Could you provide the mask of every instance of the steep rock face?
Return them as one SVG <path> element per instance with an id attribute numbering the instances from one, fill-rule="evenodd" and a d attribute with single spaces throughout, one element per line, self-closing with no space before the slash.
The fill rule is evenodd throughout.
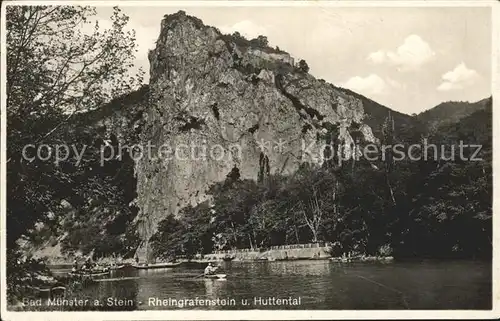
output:
<path id="1" fill-rule="evenodd" d="M 89 131 L 103 139 L 108 139 L 113 135 L 122 145 L 122 147 L 131 146 L 139 143 L 141 132 L 144 126 L 144 112 L 148 105 L 149 99 L 149 87 L 146 85 L 135 91 L 114 100 L 105 106 L 101 108 L 77 115 L 67 130 L 80 131 Z"/>
<path id="2" fill-rule="evenodd" d="M 346 147 L 344 153 L 350 153 L 355 138 L 371 142 L 376 140 L 368 126 L 363 124 L 364 110 L 361 100 L 307 74 L 292 65 L 294 60 L 286 53 L 272 53 L 270 48 L 250 48 L 234 43 L 230 36 L 222 35 L 216 28 L 205 26 L 201 21 L 182 12 L 164 17 L 156 47 L 149 55 L 150 65 L 149 106 L 144 115 L 145 122 L 141 137 L 142 144 L 151 146 L 151 157 L 145 157 L 137 162 L 138 218 L 141 236 L 145 241 L 154 233 L 157 223 L 168 215 L 175 215 L 185 205 L 198 203 L 210 198 L 206 193 L 209 186 L 223 179 L 236 166 L 242 178 L 257 179 L 263 163 L 270 173 L 293 173 L 302 162 L 322 163 L 322 144 L 331 142 L 328 134 L 335 133 L 333 141 Z"/>

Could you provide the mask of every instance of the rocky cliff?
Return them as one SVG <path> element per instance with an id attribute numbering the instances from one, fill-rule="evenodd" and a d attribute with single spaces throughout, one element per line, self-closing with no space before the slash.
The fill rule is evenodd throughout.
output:
<path id="1" fill-rule="evenodd" d="M 181 11 L 172 15 L 166 15 L 161 23 L 161 31 L 154 50 L 149 52 L 150 68 L 149 103 L 144 112 L 140 143 L 150 148 L 150 154 L 136 162 L 140 234 L 145 241 L 154 233 L 157 223 L 167 215 L 175 215 L 182 207 L 209 199 L 206 191 L 211 184 L 224 179 L 233 168 L 237 168 L 242 178 L 258 179 L 259 173 L 293 173 L 302 162 L 321 163 L 324 143 L 344 146 L 344 153 L 351 153 L 354 140 L 374 142 L 375 138 L 369 126 L 363 123 L 365 113 L 361 100 L 332 85 L 317 79 L 293 65 L 293 59 L 289 54 L 264 46 L 257 46 L 220 33 L 216 28 L 204 25 L 201 21 Z"/>

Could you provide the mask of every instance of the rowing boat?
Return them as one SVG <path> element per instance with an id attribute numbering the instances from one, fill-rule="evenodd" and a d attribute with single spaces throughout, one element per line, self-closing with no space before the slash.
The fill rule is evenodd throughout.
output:
<path id="1" fill-rule="evenodd" d="M 252 261 L 256 262 L 267 262 L 270 260 L 266 257 L 259 257 L 261 258 L 257 258 Z"/>
<path id="2" fill-rule="evenodd" d="M 160 263 L 152 264 L 136 265 L 132 265 L 134 268 L 139 269 L 151 269 L 166 268 L 170 268 L 179 266 L 182 263 L 180 262 L 176 263 Z"/>
<path id="3" fill-rule="evenodd" d="M 211 275 L 204 275 L 204 278 L 209 279 L 226 279 L 227 274 L 215 274 Z"/>
<path id="4" fill-rule="evenodd" d="M 132 280 L 139 279 L 139 277 L 118 277 L 116 278 L 109 278 L 94 280 L 97 282 L 108 282 L 117 281 Z"/>
<path id="5" fill-rule="evenodd" d="M 95 277 L 109 275 L 110 272 L 108 271 L 98 271 L 100 272 L 95 271 L 93 272 L 69 272 L 70 277 L 71 276 L 86 277 Z"/>

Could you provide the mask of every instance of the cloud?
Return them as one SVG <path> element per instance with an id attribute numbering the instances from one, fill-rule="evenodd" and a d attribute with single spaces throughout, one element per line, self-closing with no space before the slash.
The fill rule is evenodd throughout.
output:
<path id="1" fill-rule="evenodd" d="M 377 64 L 386 63 L 391 63 L 397 66 L 399 71 L 408 71 L 415 70 L 432 60 L 435 56 L 435 52 L 431 49 L 430 45 L 417 35 L 410 35 L 404 40 L 403 44 L 396 49 L 396 51 L 385 51 L 381 50 L 368 54 L 367 60 Z"/>
<path id="2" fill-rule="evenodd" d="M 380 50 L 369 54 L 369 55 L 367 59 L 377 64 L 383 63 L 386 59 L 386 54 L 384 51 Z"/>
<path id="3" fill-rule="evenodd" d="M 406 89 L 406 86 L 398 82 L 397 81 L 390 78 L 386 78 L 386 81 L 388 85 L 392 88 L 399 89 Z"/>
<path id="4" fill-rule="evenodd" d="M 452 70 L 442 75 L 442 82 L 437 88 L 437 90 L 442 91 L 447 91 L 461 89 L 472 85 L 478 80 L 479 76 L 476 70 L 470 69 L 463 62 L 458 65 Z"/>
<path id="5" fill-rule="evenodd" d="M 384 79 L 379 76 L 375 74 L 371 74 L 365 77 L 356 76 L 351 78 L 344 83 L 341 87 L 347 88 L 360 93 L 371 96 L 376 95 L 386 95 L 391 88 L 395 88 L 399 89 L 404 87 L 401 84 L 394 80 L 388 78 L 384 80 Z"/>
<path id="6" fill-rule="evenodd" d="M 249 20 L 244 20 L 234 24 L 230 26 L 225 25 L 218 27 L 221 32 L 227 34 L 231 34 L 237 31 L 243 36 L 249 39 L 255 38 L 261 35 L 268 35 L 267 29 L 260 25 L 258 25 L 253 22 Z"/>

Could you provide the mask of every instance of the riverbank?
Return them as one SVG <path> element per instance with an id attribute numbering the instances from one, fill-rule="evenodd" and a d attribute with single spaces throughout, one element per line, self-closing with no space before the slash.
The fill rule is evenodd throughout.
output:
<path id="1" fill-rule="evenodd" d="M 233 260 L 236 261 L 268 261 L 291 260 L 318 259 L 329 259 L 331 256 L 329 252 L 331 247 L 325 246 L 317 246 L 292 248 L 291 246 L 284 246 L 281 248 L 273 248 L 265 250 L 253 250 L 249 249 L 245 250 L 238 250 L 218 252 L 205 255 L 204 259 L 211 261 Z"/>
<path id="2" fill-rule="evenodd" d="M 295 244 L 275 246 L 263 249 L 239 249 L 219 251 L 203 255 L 198 255 L 190 259 L 179 259 L 178 262 L 202 263 L 225 261 L 246 261 L 250 262 L 259 261 L 282 261 L 305 260 L 330 260 L 339 262 L 354 261 L 390 261 L 393 257 L 360 255 L 349 257 L 331 257 L 331 246 L 327 243 L 309 243 L 307 244 Z M 72 264 L 75 257 L 71 256 L 66 257 L 60 256 L 46 257 L 46 264 L 53 266 L 68 266 Z M 125 259 L 110 257 L 106 257 L 93 260 L 100 265 L 114 265 L 118 260 L 122 264 L 133 264 L 136 262 L 131 258 Z M 81 261 L 82 256 L 77 256 L 77 260 Z"/>
<path id="3" fill-rule="evenodd" d="M 306 244 L 296 244 L 275 246 L 263 249 L 240 249 L 220 251 L 197 257 L 188 261 L 193 262 L 204 263 L 222 261 L 245 261 L 249 262 L 258 261 L 283 261 L 306 260 L 330 260 L 336 262 L 370 262 L 381 261 L 388 262 L 394 259 L 392 256 L 385 255 L 385 256 L 378 255 L 372 256 L 364 254 L 349 255 L 345 255 L 341 257 L 332 257 L 331 252 L 331 245 L 328 243 L 308 243 Z"/>

